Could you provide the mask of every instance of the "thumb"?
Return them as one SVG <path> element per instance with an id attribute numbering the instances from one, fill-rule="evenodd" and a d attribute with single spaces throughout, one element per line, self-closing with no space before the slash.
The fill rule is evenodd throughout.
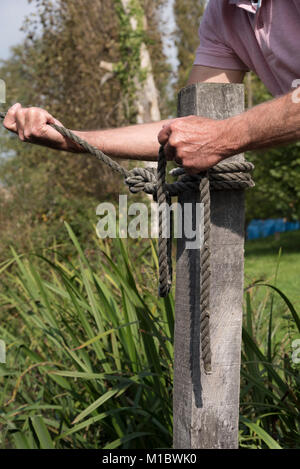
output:
<path id="1" fill-rule="evenodd" d="M 58 126 L 63 127 L 63 125 L 59 120 L 55 118 L 50 114 L 48 114 L 47 117 L 47 124 L 54 124 Z"/>
<path id="2" fill-rule="evenodd" d="M 21 105 L 20 103 L 16 103 L 9 109 L 3 122 L 4 127 L 13 132 L 17 132 L 16 117 L 16 112 L 23 107 Z"/>
<path id="3" fill-rule="evenodd" d="M 158 140 L 161 145 L 165 145 L 167 143 L 172 132 L 171 127 L 172 123 L 177 119 L 169 119 L 166 124 L 163 125 L 161 130 L 158 135 Z"/>
<path id="4" fill-rule="evenodd" d="M 168 141 L 172 131 L 171 132 L 171 128 L 169 124 L 166 125 L 165 124 L 159 133 L 158 136 L 158 140 L 161 145 L 165 145 Z"/>

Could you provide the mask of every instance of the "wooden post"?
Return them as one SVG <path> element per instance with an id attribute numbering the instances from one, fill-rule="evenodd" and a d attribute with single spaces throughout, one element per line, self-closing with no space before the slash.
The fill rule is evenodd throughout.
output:
<path id="1" fill-rule="evenodd" d="M 185 236 L 178 240 L 177 249 L 176 289 L 174 397 L 174 449 L 238 448 L 238 425 L 239 403 L 242 314 L 244 243 L 244 191 L 211 191 L 211 280 L 210 303 L 210 330 L 212 357 L 212 375 L 206 375 L 203 369 L 200 347 L 199 315 L 200 273 L 199 265 L 200 257 L 199 250 L 187 250 Z M 244 109 L 244 86 L 237 84 L 201 83 L 184 88 L 179 95 L 179 116 L 196 115 L 218 119 L 222 119 L 241 113 Z M 199 192 L 186 192 L 178 198 L 183 207 L 184 202 L 196 203 L 199 199 Z M 243 155 L 232 157 L 236 160 L 243 160 Z"/>

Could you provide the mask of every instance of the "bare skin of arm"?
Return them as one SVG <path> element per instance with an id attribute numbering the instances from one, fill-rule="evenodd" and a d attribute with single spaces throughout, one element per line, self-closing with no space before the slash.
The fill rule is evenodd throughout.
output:
<path id="1" fill-rule="evenodd" d="M 158 137 L 160 143 L 164 145 L 167 158 L 172 159 L 183 165 L 188 172 L 195 173 L 208 169 L 226 158 L 245 151 L 264 149 L 294 142 L 300 139 L 300 88 L 290 93 L 257 106 L 237 116 L 220 121 L 193 116 L 175 120 L 161 130 Z"/>
<path id="2" fill-rule="evenodd" d="M 145 124 L 133 125 L 126 127 L 113 129 L 89 131 L 73 131 L 78 135 L 92 145 L 100 149 L 109 156 L 126 159 L 144 160 L 153 161 L 157 160 L 159 145 L 157 137 L 163 126 L 173 121 L 173 119 Z M 82 149 L 63 137 L 48 125 L 52 123 L 63 125 L 46 111 L 39 108 L 22 108 L 21 104 L 16 104 L 9 111 L 4 122 L 4 126 L 9 130 L 18 134 L 21 140 L 61 150 L 80 153 Z M 225 83 L 242 81 L 243 77 L 243 73 L 238 71 L 228 71 L 220 69 L 199 66 L 195 66 L 191 73 L 188 84 L 199 82 L 220 82 Z"/>
<path id="3" fill-rule="evenodd" d="M 192 116 L 153 123 L 101 131 L 85 132 L 75 132 L 90 143 L 111 156 L 115 157 L 145 160 L 156 160 L 159 144 L 163 144 L 168 159 L 173 159 L 184 166 L 186 170 L 193 173 L 205 170 L 226 158 L 243 151 L 266 148 L 289 143 L 300 139 L 300 103 L 293 99 L 295 91 L 255 107 L 250 110 L 232 118 L 219 121 L 200 117 Z M 21 139 L 27 141 L 63 150 L 81 152 L 73 144 L 62 137 L 47 124 L 57 121 L 45 111 L 35 108 L 24 109 L 19 105 L 15 105 L 9 112 L 4 122 L 5 127 L 18 134 Z M 188 84 L 199 82 L 214 82 L 225 83 L 243 81 L 243 71 L 229 71 L 198 66 L 194 66 Z"/>

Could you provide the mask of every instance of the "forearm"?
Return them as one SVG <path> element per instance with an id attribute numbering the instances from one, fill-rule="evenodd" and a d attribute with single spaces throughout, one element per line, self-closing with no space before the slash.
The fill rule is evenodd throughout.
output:
<path id="1" fill-rule="evenodd" d="M 300 103 L 293 102 L 293 92 L 281 97 L 255 107 L 237 116 L 227 119 L 224 123 L 224 138 L 227 142 L 224 152 L 226 157 L 240 152 L 252 150 L 257 150 L 289 143 L 300 140 Z"/>
<path id="2" fill-rule="evenodd" d="M 146 124 L 133 125 L 128 127 L 124 127 L 112 129 L 91 131 L 74 131 L 75 134 L 79 136 L 93 146 L 97 147 L 109 156 L 118 158 L 151 161 L 157 160 L 159 145 L 157 136 L 163 125 L 169 122 L 167 121 L 154 122 Z M 68 151 L 82 152 L 80 148 L 70 144 L 64 149 Z"/>
<path id="3" fill-rule="evenodd" d="M 153 161 L 157 160 L 159 148 L 158 135 L 164 124 L 168 124 L 169 120 L 145 124 L 135 125 L 127 127 L 95 131 L 73 131 L 73 133 L 110 156 L 120 158 L 144 160 Z M 5 128 L 18 135 L 22 141 L 52 148 L 59 150 L 80 153 L 84 151 L 79 144 L 77 145 L 70 139 L 58 132 L 53 126 L 63 127 L 63 124 L 46 111 L 40 108 L 23 108 L 20 103 L 16 103 L 7 113 L 3 123 Z"/>

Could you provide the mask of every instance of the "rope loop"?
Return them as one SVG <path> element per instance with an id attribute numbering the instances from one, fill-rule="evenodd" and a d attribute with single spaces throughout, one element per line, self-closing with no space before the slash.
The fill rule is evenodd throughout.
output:
<path id="1" fill-rule="evenodd" d="M 142 191 L 153 196 L 156 195 L 157 189 L 157 173 L 155 168 L 146 167 L 146 168 L 139 167 L 131 170 L 129 176 L 125 178 L 125 182 L 129 187 L 130 192 L 135 193 L 142 192 Z"/>

